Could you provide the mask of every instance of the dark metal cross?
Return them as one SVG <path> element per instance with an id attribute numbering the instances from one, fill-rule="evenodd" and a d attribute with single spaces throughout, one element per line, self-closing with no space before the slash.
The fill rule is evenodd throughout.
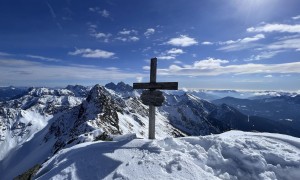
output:
<path id="1" fill-rule="evenodd" d="M 164 96 L 163 96 L 161 91 L 157 91 L 157 89 L 168 90 L 178 90 L 178 82 L 156 82 L 157 66 L 157 58 L 152 58 L 151 60 L 150 75 L 150 82 L 148 83 L 133 83 L 133 89 L 147 89 L 149 90 L 144 90 L 141 96 L 141 99 L 144 105 L 149 105 L 149 139 L 155 139 L 155 106 L 161 106 L 164 100 Z"/>

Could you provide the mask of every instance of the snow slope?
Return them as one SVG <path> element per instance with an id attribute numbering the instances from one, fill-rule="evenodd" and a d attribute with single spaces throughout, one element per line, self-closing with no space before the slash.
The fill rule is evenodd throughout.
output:
<path id="1" fill-rule="evenodd" d="M 35 177 L 37 179 L 292 179 L 299 179 L 300 175 L 300 139 L 285 135 L 265 133 L 254 133 L 238 131 L 231 131 L 221 134 L 196 137 L 172 138 L 168 138 L 153 141 L 142 139 L 136 139 L 132 136 L 122 137 L 111 142 L 101 142 L 103 141 L 83 143 L 60 151 L 50 159 L 45 162 Z"/>
<path id="2" fill-rule="evenodd" d="M 31 140 L 35 134 L 44 128 L 54 116 L 80 104 L 83 98 L 79 97 L 74 97 L 74 95 L 71 91 L 64 89 L 53 90 L 46 88 L 30 88 L 28 92 L 19 98 L 4 102 L 0 106 L 0 162 L 12 149 L 17 148 L 26 142 Z M 1 173 L 1 163 L 0 165 L 0 175 Z"/>

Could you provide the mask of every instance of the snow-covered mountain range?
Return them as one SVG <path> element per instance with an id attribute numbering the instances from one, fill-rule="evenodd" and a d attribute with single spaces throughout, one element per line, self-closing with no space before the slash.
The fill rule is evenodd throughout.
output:
<path id="1" fill-rule="evenodd" d="M 105 86 L 97 85 L 91 88 L 77 85 L 59 89 L 39 88 L 30 88 L 26 91 L 15 95 L 8 100 L 0 102 L 0 177 L 4 177 L 4 179 L 10 179 L 26 171 L 37 164 L 41 164 L 63 149 L 75 147 L 76 144 L 87 143 L 100 139 L 104 140 L 111 139 L 118 136 L 131 133 L 135 133 L 138 138 L 147 138 L 148 120 L 148 106 L 143 105 L 139 99 L 140 91 L 133 90 L 131 86 L 122 82 L 117 84 L 110 83 Z M 197 91 L 182 91 L 171 92 L 167 90 L 164 94 L 166 101 L 162 107 L 157 108 L 156 113 L 156 138 L 161 139 L 168 137 L 175 137 L 191 135 L 195 136 L 221 133 L 233 129 L 248 131 L 272 132 L 286 134 L 300 137 L 300 132 L 292 127 L 280 122 L 265 118 L 256 116 L 250 116 L 243 114 L 236 109 L 228 105 L 224 104 L 217 105 L 200 97 L 204 94 Z M 296 97 L 292 93 L 291 98 Z"/>

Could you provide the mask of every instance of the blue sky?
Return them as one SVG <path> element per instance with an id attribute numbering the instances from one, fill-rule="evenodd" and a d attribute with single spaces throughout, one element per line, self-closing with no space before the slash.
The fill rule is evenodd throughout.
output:
<path id="1" fill-rule="evenodd" d="M 158 57 L 158 81 L 178 81 L 180 88 L 234 89 L 281 90 L 300 90 L 300 0 L 294 0 L 176 0 L 105 0 L 88 0 L 84 1 L 74 0 L 5 0 L 0 2 L 0 86 L 63 86 L 70 84 L 92 85 L 98 83 L 116 82 L 123 81 L 129 84 L 140 81 L 145 82 L 149 81 L 149 60 L 153 57 Z"/>

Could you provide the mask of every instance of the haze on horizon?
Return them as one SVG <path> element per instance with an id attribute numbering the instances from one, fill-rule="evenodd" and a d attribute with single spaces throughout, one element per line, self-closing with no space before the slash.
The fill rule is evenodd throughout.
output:
<path id="1" fill-rule="evenodd" d="M 157 0 L 149 1 L 130 0 L 125 2 L 121 0 L 89 0 L 84 2 L 77 0 L 52 0 L 30 1 L 12 0 L 0 2 L 0 86 L 34 86 L 61 87 L 70 84 L 93 85 L 97 83 L 103 84 L 122 81 L 129 84 L 139 81 L 149 81 L 149 60 L 153 57 L 158 57 L 158 81 L 178 81 L 180 88 L 221 89 L 267 90 L 300 91 L 300 1 L 294 0 L 243 0 L 205 0 L 197 1 L 171 0 L 161 1 Z"/>

